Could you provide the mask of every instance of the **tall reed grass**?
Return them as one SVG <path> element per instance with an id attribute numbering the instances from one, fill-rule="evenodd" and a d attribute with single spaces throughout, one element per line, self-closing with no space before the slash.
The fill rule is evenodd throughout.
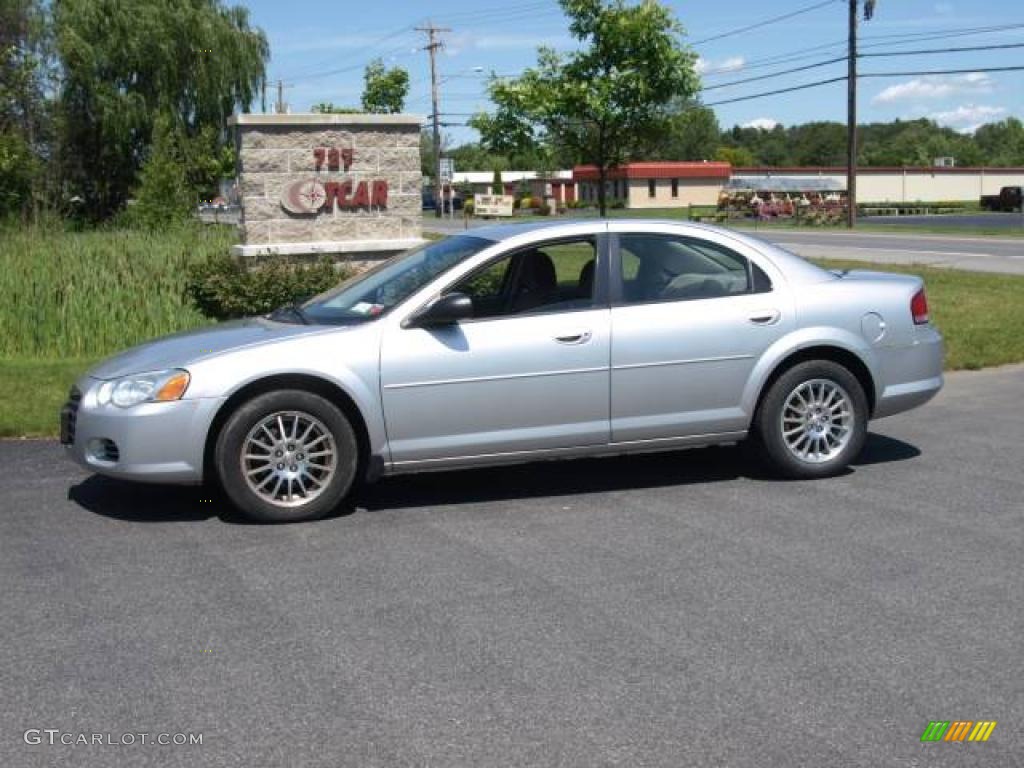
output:
<path id="1" fill-rule="evenodd" d="M 163 334 L 209 323 L 185 295 L 186 267 L 191 263 L 204 260 L 212 254 L 225 253 L 237 238 L 234 228 L 189 224 L 165 232 L 119 229 L 73 232 L 56 227 L 0 227 L 0 357 L 62 358 L 102 356 Z"/>

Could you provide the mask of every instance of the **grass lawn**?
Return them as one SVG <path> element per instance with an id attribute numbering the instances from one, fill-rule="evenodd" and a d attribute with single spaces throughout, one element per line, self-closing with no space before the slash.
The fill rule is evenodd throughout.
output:
<path id="1" fill-rule="evenodd" d="M 918 275 L 925 279 L 933 320 L 943 333 L 947 344 L 946 369 L 971 369 L 1004 364 L 1024 362 L 1024 303 L 1019 298 L 1024 295 L 1024 277 L 978 273 L 911 266 L 895 266 L 830 260 L 821 264 L 830 269 L 844 268 L 900 272 Z M 44 360 L 0 358 L 0 437 L 56 435 L 58 410 L 65 400 L 71 383 L 94 363 L 94 359 Z"/>
<path id="2" fill-rule="evenodd" d="M 890 265 L 834 260 L 825 260 L 816 262 L 828 269 L 860 269 L 913 274 L 924 278 L 932 321 L 944 335 L 946 344 L 946 369 L 970 369 L 1024 362 L 1024 300 L 1024 276 L 981 273 L 912 265 Z"/>
<path id="3" fill-rule="evenodd" d="M 0 437 L 19 437 L 56 436 L 59 426 L 58 421 L 60 408 L 66 400 L 71 384 L 96 362 L 92 359 L 50 360 L 16 359 L 1 359 L 0 364 Z"/>

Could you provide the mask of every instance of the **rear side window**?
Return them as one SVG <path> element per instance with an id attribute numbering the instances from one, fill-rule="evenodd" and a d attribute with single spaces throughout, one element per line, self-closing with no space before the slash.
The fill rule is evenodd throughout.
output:
<path id="1" fill-rule="evenodd" d="M 739 253 L 718 244 L 699 239 L 660 235 L 627 234 L 620 237 L 620 259 L 624 303 L 635 303 L 705 299 L 771 291 L 771 281 L 763 271 Z"/>

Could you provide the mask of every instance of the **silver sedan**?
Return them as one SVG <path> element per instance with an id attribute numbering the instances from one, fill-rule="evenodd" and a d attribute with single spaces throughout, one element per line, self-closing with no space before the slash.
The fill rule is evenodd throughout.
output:
<path id="1" fill-rule="evenodd" d="M 75 461 L 97 473 L 134 480 L 174 483 L 218 481 L 232 502 L 255 519 L 282 522 L 319 517 L 337 507 L 356 482 L 396 473 L 732 443 L 752 437 L 779 475 L 798 478 L 832 476 L 859 456 L 869 421 L 924 404 L 942 387 L 943 340 L 930 321 L 923 284 L 919 278 L 880 273 L 826 271 L 774 246 L 732 231 L 690 224 L 632 220 L 493 226 L 439 241 L 394 258 L 311 300 L 270 314 L 155 340 L 105 361 L 77 382 L 61 415 L 62 440 Z"/>

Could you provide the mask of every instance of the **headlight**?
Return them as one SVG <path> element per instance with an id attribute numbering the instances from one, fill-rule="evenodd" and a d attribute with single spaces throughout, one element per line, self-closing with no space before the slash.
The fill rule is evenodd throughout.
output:
<path id="1" fill-rule="evenodd" d="M 178 400 L 184 395 L 190 381 L 189 372 L 179 369 L 172 369 L 134 375 L 103 383 L 97 393 L 97 402 L 102 405 L 111 403 L 119 407 L 126 408 L 145 402 L 164 402 Z"/>

